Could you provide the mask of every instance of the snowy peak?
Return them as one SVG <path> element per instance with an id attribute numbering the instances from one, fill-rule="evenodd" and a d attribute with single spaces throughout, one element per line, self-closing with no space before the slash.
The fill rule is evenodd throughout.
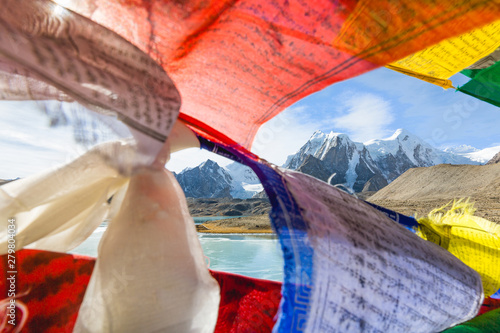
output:
<path id="1" fill-rule="evenodd" d="M 198 166 L 199 168 L 204 170 L 217 169 L 221 167 L 216 163 L 216 162 L 209 159 L 208 160 L 204 162 Z"/>
<path id="2" fill-rule="evenodd" d="M 238 163 L 234 163 L 230 164 L 224 168 L 220 166 L 215 162 L 209 159 L 196 167 L 184 170 L 175 176 L 185 193 L 186 197 L 201 198 L 239 198 L 243 199 L 250 198 L 257 193 L 261 192 L 263 188 L 258 178 L 250 168 Z"/>
<path id="3" fill-rule="evenodd" d="M 378 140 L 372 140 L 365 143 L 366 146 L 373 158 L 378 163 L 386 159 L 391 155 L 395 157 L 399 156 L 409 160 L 414 167 L 425 167 L 444 163 L 455 164 L 478 164 L 465 156 L 450 152 L 442 151 L 433 147 L 419 137 L 404 129 L 398 129 L 392 136 L 386 139 Z M 389 181 L 394 180 L 390 176 Z"/>
<path id="4" fill-rule="evenodd" d="M 296 154 L 289 156 L 283 166 L 292 169 L 296 169 L 300 166 L 300 161 L 306 156 L 310 155 L 322 160 L 332 147 L 349 146 L 355 145 L 346 134 L 331 132 L 328 135 L 321 131 L 317 130 L 313 134 L 309 140 L 304 144 Z"/>
<path id="5" fill-rule="evenodd" d="M 226 170 L 231 176 L 233 180 L 231 187 L 231 194 L 233 198 L 238 198 L 245 199 L 253 197 L 256 194 L 263 191 L 263 187 L 259 179 L 252 169 L 240 163 L 235 162 L 225 166 Z"/>
<path id="6" fill-rule="evenodd" d="M 322 142 L 326 136 L 326 134 L 320 130 L 316 130 L 312 135 L 308 141 L 308 142 L 320 140 Z"/>
<path id="7" fill-rule="evenodd" d="M 500 146 L 496 146 L 483 149 L 478 149 L 469 145 L 460 145 L 458 146 L 448 147 L 444 149 L 444 152 L 450 153 L 455 155 L 469 159 L 478 164 L 482 164 L 486 163 L 494 157 L 496 153 L 500 152 Z"/>
<path id="8" fill-rule="evenodd" d="M 431 146 L 419 137 L 404 129 L 399 129 L 391 136 L 384 139 L 371 140 L 365 143 L 353 142 L 346 134 L 331 132 L 327 134 L 321 131 L 314 132 L 308 141 L 301 147 L 297 153 L 290 155 L 283 166 L 287 168 L 299 171 L 313 176 L 333 185 L 341 184 L 357 192 L 364 191 L 376 191 L 385 186 L 407 170 L 416 167 L 425 167 L 443 163 L 458 164 L 484 164 L 500 151 L 500 146 L 479 150 L 473 147 L 463 145 L 441 151 Z M 186 169 L 176 176 L 187 197 L 202 198 L 250 198 L 264 189 L 258 178 L 250 168 L 238 163 L 232 163 L 223 168 L 210 159 L 194 168 Z"/>
<path id="9" fill-rule="evenodd" d="M 365 143 L 364 143 L 374 160 L 384 159 L 387 155 L 398 156 L 396 155 L 405 156 L 409 159 L 414 166 L 427 166 L 434 165 L 432 160 L 436 158 L 433 153 L 435 153 L 433 148 L 419 137 L 404 129 L 399 129 L 390 137 L 385 139 L 371 140 Z"/>
<path id="10" fill-rule="evenodd" d="M 462 154 L 471 153 L 479 151 L 480 150 L 476 148 L 469 145 L 458 145 L 460 146 L 448 147 L 443 150 L 445 152 L 456 154 Z"/>
<path id="11" fill-rule="evenodd" d="M 401 142 L 403 142 L 411 140 L 420 140 L 419 138 L 410 132 L 404 129 L 397 129 L 393 135 L 389 138 L 385 140 L 397 140 Z"/>
<path id="12" fill-rule="evenodd" d="M 328 135 L 318 131 L 313 134 L 309 141 L 304 144 L 296 154 L 289 156 L 284 167 L 300 171 L 304 173 L 309 174 L 332 184 L 344 184 L 349 187 L 359 191 L 363 188 L 364 184 L 372 177 L 381 173 L 373 161 L 363 144 L 353 142 L 346 134 L 330 132 Z"/>
<path id="13" fill-rule="evenodd" d="M 458 154 L 462 156 L 480 164 L 482 164 L 486 163 L 492 159 L 499 151 L 500 153 L 500 146 L 493 146 L 495 147 L 491 147 L 480 150 L 476 149 L 476 151 L 460 154 Z"/>
<path id="14" fill-rule="evenodd" d="M 174 174 L 177 180 L 185 193 L 186 197 L 201 198 L 231 198 L 231 188 L 232 178 L 229 173 L 212 160 L 208 160 L 196 167 L 185 170 L 178 174 Z"/>
<path id="15" fill-rule="evenodd" d="M 372 179 L 368 188 L 372 189 L 385 183 L 382 178 L 390 182 L 410 168 L 417 167 L 425 167 L 443 163 L 460 164 L 477 164 L 474 160 L 467 156 L 441 151 L 431 146 L 419 137 L 404 129 L 398 129 L 393 135 L 385 139 L 376 139 L 363 143 L 353 142 L 347 135 L 333 132 L 326 134 L 317 130 L 311 137 L 299 150 L 296 154 L 289 156 L 284 167 L 307 173 L 334 185 L 341 184 L 351 188 L 356 191 L 361 191 L 367 182 Z"/>

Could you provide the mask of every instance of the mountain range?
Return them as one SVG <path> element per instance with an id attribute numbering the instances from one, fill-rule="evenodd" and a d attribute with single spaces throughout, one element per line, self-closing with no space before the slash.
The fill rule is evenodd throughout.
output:
<path id="1" fill-rule="evenodd" d="M 398 129 L 391 137 L 384 139 L 377 139 L 362 143 L 352 141 L 348 135 L 333 132 L 327 133 L 316 131 L 304 145 L 294 154 L 288 157 L 283 167 L 308 174 L 334 185 L 341 185 L 356 192 L 369 191 L 376 191 L 384 187 L 410 168 L 419 167 L 427 167 L 440 164 L 485 164 L 496 152 L 500 151 L 500 146 L 481 150 L 468 146 L 462 146 L 440 150 L 433 147 L 415 135 L 404 129 Z M 262 185 L 251 169 L 238 163 L 232 163 L 223 168 L 215 162 L 209 160 L 194 168 L 186 169 L 175 175 L 187 197 L 202 198 L 249 198 L 262 191 Z"/>
<path id="2" fill-rule="evenodd" d="M 391 182 L 407 170 L 414 167 L 426 167 L 439 164 L 479 164 L 481 163 L 458 153 L 442 151 L 433 147 L 415 135 L 404 129 L 398 129 L 392 136 L 386 139 L 371 140 L 364 143 L 354 142 L 345 134 L 332 133 L 327 134 L 317 130 L 306 143 L 295 154 L 288 157 L 284 167 L 312 175 L 333 185 L 342 184 L 356 192 L 367 191 L 375 191 Z"/>
<path id="3" fill-rule="evenodd" d="M 263 191 L 263 187 L 254 172 L 247 166 L 237 163 L 232 163 L 223 168 L 213 161 L 209 159 L 207 161 L 193 168 L 188 168 L 179 173 L 174 175 L 185 193 L 186 197 L 199 198 L 238 198 L 245 199 L 253 197 L 255 194 Z"/>

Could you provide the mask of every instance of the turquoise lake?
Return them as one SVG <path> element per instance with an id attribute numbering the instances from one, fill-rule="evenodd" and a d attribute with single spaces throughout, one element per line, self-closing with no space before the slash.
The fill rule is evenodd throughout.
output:
<path id="1" fill-rule="evenodd" d="M 221 220 L 226 219 L 237 218 L 242 216 L 208 216 L 206 217 L 193 217 L 195 224 L 200 224 L 209 221 Z"/>
<path id="2" fill-rule="evenodd" d="M 283 277 L 283 261 L 282 254 L 277 237 L 271 234 L 205 234 L 199 233 L 198 236 L 210 269 L 220 271 L 229 272 L 252 277 L 270 280 L 282 281 Z M 107 227 L 106 223 L 102 223 L 88 239 L 72 251 L 71 253 L 93 256 L 97 256 L 97 250 L 99 242 L 103 234 Z M 218 218 L 213 218 L 209 220 L 214 220 Z"/>

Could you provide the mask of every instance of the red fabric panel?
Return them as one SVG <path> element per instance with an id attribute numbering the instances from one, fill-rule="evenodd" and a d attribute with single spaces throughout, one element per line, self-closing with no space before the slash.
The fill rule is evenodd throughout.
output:
<path id="1" fill-rule="evenodd" d="M 301 0 L 187 0 L 183 1 L 155 0 L 83 0 L 59 2 L 116 32 L 137 46 L 162 65 L 179 89 L 183 102 L 181 112 L 206 124 L 205 132 L 213 136 L 218 135 L 209 132 L 212 128 L 248 148 L 259 126 L 296 101 L 335 82 L 349 78 L 396 60 L 437 42 L 500 18 L 500 9 L 498 4 L 488 0 L 435 0 L 422 2 L 411 0 L 388 1 L 384 0 L 305 1 Z"/>
<path id="2" fill-rule="evenodd" d="M 22 332 L 72 332 L 85 291 L 89 281 L 95 262 L 95 258 L 76 255 L 35 250 L 21 250 L 16 252 L 16 294 L 27 294 L 16 299 L 28 307 L 28 320 Z M 221 287 L 221 299 L 218 319 L 215 332 L 270 332 L 276 320 L 277 312 L 281 298 L 281 283 L 251 278 L 223 272 L 210 271 Z M 0 297 L 4 300 L 7 296 L 9 286 L 6 279 L 9 275 L 7 267 L 7 255 L 2 255 L 0 262 Z M 486 298 L 478 315 L 500 308 L 500 299 Z M 16 315 L 16 322 L 20 322 L 23 315 L 19 310 Z M 3 310 L 0 314 L 0 322 L 5 313 Z M 9 324 L 6 328 L 13 328 Z"/>
<path id="3" fill-rule="evenodd" d="M 16 295 L 26 293 L 15 301 L 25 303 L 28 309 L 28 320 L 22 332 L 31 333 L 72 332 L 95 262 L 95 258 L 68 254 L 35 250 L 21 250 L 16 252 Z M 277 311 L 281 297 L 281 283 L 251 278 L 228 273 L 211 271 L 215 279 L 219 282 L 221 289 L 221 299 L 217 324 L 215 332 L 270 332 L 274 324 Z M 2 255 L 0 263 L 0 299 L 7 299 L 9 286 L 6 279 L 9 275 L 7 255 Z M 23 314 L 17 309 L 16 322 L 20 323 Z M 0 322 L 6 312 L 2 311 L 0 315 Z M 7 324 L 7 329 L 14 328 Z"/>
<path id="4" fill-rule="evenodd" d="M 216 278 L 219 283 L 221 290 L 221 301 L 219 307 L 219 313 L 215 332 L 232 332 L 236 333 L 245 332 L 271 332 L 275 322 L 277 312 L 281 298 L 281 283 L 272 281 L 251 278 L 228 273 L 211 271 L 212 275 Z"/>
<path id="5" fill-rule="evenodd" d="M 34 250 L 21 250 L 16 252 L 16 258 L 15 267 L 17 271 L 16 278 L 16 294 L 27 294 L 15 300 L 25 304 L 28 308 L 28 320 L 22 332 L 32 333 L 72 332 L 82 300 L 94 266 L 95 258 L 59 253 Z M 1 263 L 0 276 L 0 293 L 2 299 L 7 298 L 8 287 L 6 278 L 11 275 L 6 272 L 12 270 L 7 268 L 7 255 L 3 255 Z M 20 324 L 22 313 L 18 310 L 16 314 L 16 322 Z M 10 324 L 6 328 L 13 328 Z"/>
<path id="6" fill-rule="evenodd" d="M 500 299 L 488 298 L 490 297 L 486 298 L 485 299 L 479 311 L 478 316 L 493 310 L 500 308 Z"/>

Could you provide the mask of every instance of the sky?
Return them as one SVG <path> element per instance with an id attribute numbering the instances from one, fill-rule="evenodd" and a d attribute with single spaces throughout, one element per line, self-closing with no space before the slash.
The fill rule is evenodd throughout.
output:
<path id="1" fill-rule="evenodd" d="M 465 144 L 481 149 L 500 145 L 500 109 L 452 89 L 448 90 L 385 68 L 381 68 L 330 86 L 297 102 L 262 126 L 255 139 L 252 150 L 261 157 L 278 165 L 282 165 L 288 156 L 296 152 L 310 137 L 317 129 L 326 132 L 330 131 L 348 134 L 353 141 L 360 142 L 390 137 L 397 129 L 404 128 L 423 139 L 433 146 L 441 149 Z M 168 166 L 176 171 L 181 171 L 197 151 L 195 149 L 177 154 L 177 161 L 172 156 L 172 161 Z M 230 162 L 217 158 L 212 154 L 206 153 L 198 155 L 192 166 L 199 165 L 205 158 L 211 158 L 223 165 Z M 469 79 L 460 73 L 450 78 L 455 86 L 462 85 Z"/>
<path id="2" fill-rule="evenodd" d="M 381 68 L 348 80 L 337 83 L 299 101 L 262 126 L 255 139 L 252 151 L 271 162 L 281 166 L 286 160 L 287 156 L 296 152 L 317 129 L 326 132 L 331 131 L 348 134 L 352 140 L 359 142 L 390 137 L 398 128 L 403 128 L 422 138 L 434 147 L 443 148 L 465 144 L 481 149 L 500 145 L 500 109 L 452 89 L 447 90 L 385 68 Z M 0 161 L 0 179 L 23 177 L 66 162 L 84 152 L 87 148 L 75 143 L 72 130 L 71 126 L 48 128 L 49 118 L 42 113 L 39 102 L 0 102 L 0 150 L 2 154 Z M 231 162 L 211 153 L 193 148 L 172 155 L 167 168 L 178 173 L 187 167 L 193 167 L 210 158 L 225 166 Z M 469 79 L 460 74 L 451 77 L 454 86 L 462 85 Z"/>

